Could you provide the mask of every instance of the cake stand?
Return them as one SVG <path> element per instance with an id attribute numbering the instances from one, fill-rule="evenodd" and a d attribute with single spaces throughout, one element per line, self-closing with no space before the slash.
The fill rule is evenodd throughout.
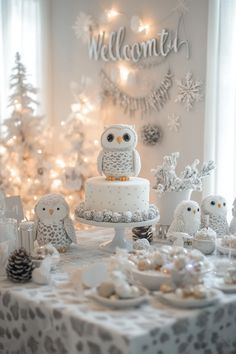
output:
<path id="1" fill-rule="evenodd" d="M 139 227 L 144 226 L 148 226 L 156 224 L 159 220 L 159 216 L 156 218 L 138 222 L 125 223 L 103 222 L 96 222 L 98 221 L 83 219 L 85 218 L 76 217 L 76 221 L 80 222 L 80 223 L 101 227 L 110 228 L 114 228 L 114 235 L 113 240 L 102 243 L 100 246 L 103 250 L 114 253 L 116 250 L 116 248 L 120 248 L 128 250 L 130 253 L 133 249 L 133 247 L 132 242 L 126 239 L 125 234 L 125 229 L 128 228 Z"/>

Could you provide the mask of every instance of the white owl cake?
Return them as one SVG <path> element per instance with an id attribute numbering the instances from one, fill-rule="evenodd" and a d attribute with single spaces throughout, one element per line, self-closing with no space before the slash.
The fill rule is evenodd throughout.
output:
<path id="1" fill-rule="evenodd" d="M 88 179 L 85 184 L 85 201 L 78 206 L 76 210 L 76 216 L 82 218 L 99 222 L 138 222 L 155 218 L 160 214 L 155 206 L 149 204 L 149 198 L 150 184 L 147 179 L 137 177 L 139 173 L 141 166 L 139 154 L 135 149 L 137 142 L 137 135 L 134 129 L 128 125 L 117 124 L 111 126 L 104 131 L 101 137 L 102 150 L 99 154 L 97 162 L 98 171 L 102 176 L 93 177 Z"/>

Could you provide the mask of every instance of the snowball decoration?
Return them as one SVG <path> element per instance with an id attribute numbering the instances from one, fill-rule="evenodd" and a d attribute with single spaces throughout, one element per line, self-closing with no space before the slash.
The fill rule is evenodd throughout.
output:
<path id="1" fill-rule="evenodd" d="M 224 197 L 223 197 L 219 195 L 210 195 L 203 199 L 202 203 L 201 204 L 201 219 L 202 227 L 207 226 L 211 227 L 215 232 L 216 232 L 217 236 L 223 236 L 228 234 L 229 233 L 229 229 L 227 219 L 227 203 Z"/>
<path id="2" fill-rule="evenodd" d="M 36 238 L 40 246 L 45 244 L 50 243 L 60 252 L 65 252 L 71 243 L 72 242 L 76 242 L 76 237 L 74 228 L 73 223 L 69 216 L 69 206 L 62 195 L 58 194 L 49 194 L 40 198 L 35 207 L 36 223 Z"/>
<path id="3" fill-rule="evenodd" d="M 147 214 L 139 212 L 133 212 L 129 211 L 121 212 L 115 212 L 107 210 L 102 211 L 90 210 L 84 209 L 84 204 L 80 203 L 83 205 L 80 205 L 76 208 L 75 213 L 76 217 L 83 218 L 87 220 L 92 220 L 102 222 L 120 223 L 124 223 L 137 222 L 146 221 L 146 216 Z M 152 204 L 150 204 L 148 212 L 148 220 L 150 219 L 151 220 L 159 217 L 159 212 L 157 208 Z M 145 215 L 145 220 L 144 218 Z"/>
<path id="4" fill-rule="evenodd" d="M 135 149 L 137 142 L 137 135 L 135 131 L 131 126 L 127 125 L 120 124 L 116 124 L 106 128 L 101 137 L 101 144 L 103 149 L 100 153 L 98 157 L 97 163 L 98 171 L 101 175 L 104 174 L 108 180 L 116 180 L 127 181 L 130 176 L 136 176 L 139 174 L 141 166 L 140 157 L 138 153 Z"/>
<path id="5" fill-rule="evenodd" d="M 170 226 L 169 231 L 168 229 L 167 237 L 173 232 L 179 232 L 186 233 L 192 236 L 197 232 L 200 226 L 200 208 L 197 202 L 190 200 L 186 201 L 182 201 L 176 208 L 174 214 L 174 219 Z"/>
<path id="6" fill-rule="evenodd" d="M 187 111 L 189 111 L 193 108 L 193 104 L 203 99 L 203 95 L 201 94 L 202 86 L 202 82 L 193 80 L 193 76 L 191 72 L 187 72 L 184 80 L 176 80 L 178 90 L 178 94 L 176 98 L 175 102 L 178 102 L 183 103 Z"/>
<path id="7" fill-rule="evenodd" d="M 142 127 L 141 134 L 142 141 L 144 145 L 148 145 L 152 146 L 155 145 L 160 142 L 163 135 L 162 128 L 157 125 L 147 124 Z"/>
<path id="8" fill-rule="evenodd" d="M 177 161 L 180 155 L 178 151 L 170 155 L 164 156 L 162 165 L 157 166 L 157 168 L 150 170 L 153 172 L 156 179 L 156 184 L 152 187 L 161 193 L 168 191 L 180 191 L 189 189 L 202 191 L 202 179 L 210 175 L 211 171 L 215 169 L 215 163 L 211 160 L 206 163 L 203 163 L 202 168 L 198 169 L 199 160 L 195 159 L 191 165 L 187 165 L 183 171 L 177 177 L 176 171 Z"/>
<path id="9" fill-rule="evenodd" d="M 233 217 L 230 223 L 230 233 L 235 234 L 236 234 L 236 197 L 233 203 L 232 214 Z"/>
<path id="10" fill-rule="evenodd" d="M 138 239 L 134 242 L 133 247 L 134 250 L 149 250 L 150 246 L 150 245 L 149 241 L 145 238 L 140 238 L 142 239 Z"/>

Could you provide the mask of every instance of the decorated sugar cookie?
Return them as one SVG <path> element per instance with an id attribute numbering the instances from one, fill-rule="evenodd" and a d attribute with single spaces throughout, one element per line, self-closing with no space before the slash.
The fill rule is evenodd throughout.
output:
<path id="1" fill-rule="evenodd" d="M 115 180 L 126 181 L 132 176 L 137 176 L 140 171 L 141 165 L 139 153 L 135 149 L 137 142 L 137 135 L 135 131 L 131 126 L 127 125 L 119 124 L 109 126 L 104 132 L 101 137 L 101 144 L 103 149 L 100 153 L 97 160 L 98 172 L 105 175 L 107 180 Z"/>

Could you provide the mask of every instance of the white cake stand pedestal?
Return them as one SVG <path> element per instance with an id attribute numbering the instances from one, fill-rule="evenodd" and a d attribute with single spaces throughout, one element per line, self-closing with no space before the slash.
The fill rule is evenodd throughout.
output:
<path id="1" fill-rule="evenodd" d="M 128 250 L 130 253 L 133 249 L 133 247 L 132 242 L 126 239 L 125 232 L 126 228 L 130 228 L 144 226 L 149 226 L 155 224 L 159 221 L 159 216 L 156 218 L 144 221 L 139 222 L 123 223 L 101 222 L 98 222 L 93 220 L 89 220 L 82 218 L 76 217 L 76 220 L 81 223 L 95 226 L 102 227 L 114 228 L 114 236 L 112 240 L 100 244 L 100 247 L 104 250 L 108 252 L 114 253 L 116 252 L 116 248 L 120 248 Z"/>

